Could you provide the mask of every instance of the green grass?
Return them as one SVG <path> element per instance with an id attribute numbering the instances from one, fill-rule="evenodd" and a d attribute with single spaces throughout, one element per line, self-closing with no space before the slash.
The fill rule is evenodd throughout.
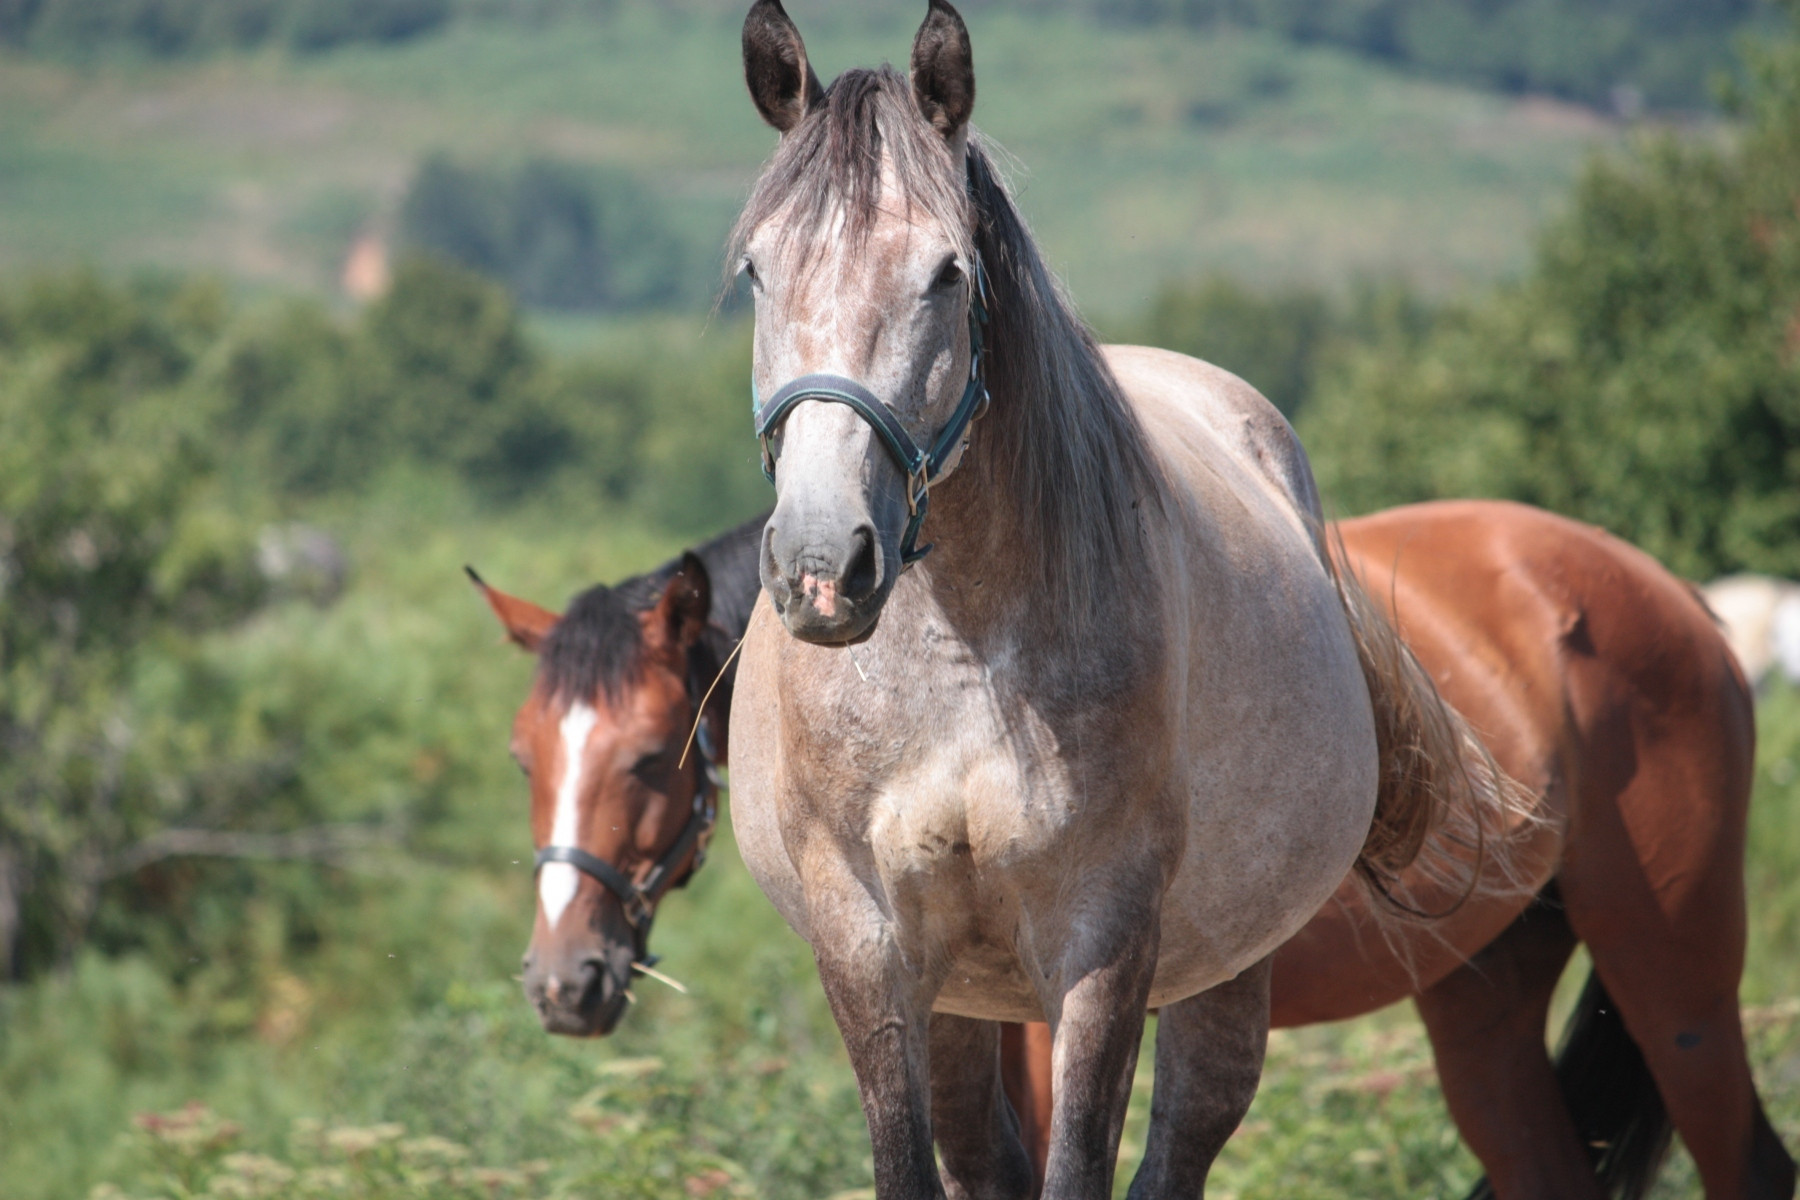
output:
<path id="1" fill-rule="evenodd" d="M 695 245 L 714 246 L 773 140 L 742 94 L 735 8 L 668 9 L 630 4 L 612 19 L 571 19 L 539 26 L 469 22 L 398 48 L 358 47 L 308 59 L 269 54 L 178 66 L 116 64 L 74 68 L 0 57 L 0 268 L 88 261 L 108 267 L 214 268 L 248 287 L 331 290 L 349 240 L 359 229 L 390 232 L 400 193 L 422 155 L 440 149 L 471 161 L 505 163 L 536 154 L 633 170 Z M 1533 230 L 1591 146 L 1616 140 L 1618 130 L 1583 110 L 1541 101 L 1521 102 L 1405 78 L 1339 52 L 1297 48 L 1262 35 L 1098 28 L 1079 20 L 984 10 L 971 17 L 981 90 L 976 122 L 1016 156 L 1022 204 L 1083 305 L 1095 313 L 1133 313 L 1165 278 L 1212 268 L 1331 284 L 1361 273 L 1403 272 L 1437 291 L 1487 280 L 1521 265 Z M 864 16 L 834 13 L 819 0 L 794 6 L 822 74 L 906 56 L 915 6 L 885 1 Z"/>

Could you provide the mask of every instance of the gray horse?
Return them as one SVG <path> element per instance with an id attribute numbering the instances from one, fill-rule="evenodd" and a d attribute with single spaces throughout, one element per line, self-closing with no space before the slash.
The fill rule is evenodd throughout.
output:
<path id="1" fill-rule="evenodd" d="M 1376 885 L 1410 860 L 1445 808 L 1499 804 L 1497 777 L 1461 765 L 1471 739 L 1385 625 L 1328 565 L 1309 466 L 1285 421 L 1251 388 L 1222 371 L 1170 352 L 1097 346 L 1055 285 L 969 123 L 975 91 L 969 35 L 953 8 L 934 0 L 913 46 L 910 81 L 890 69 L 848 71 L 825 89 L 778 0 L 759 0 L 743 29 L 746 75 L 757 109 L 783 136 L 740 221 L 735 243 L 754 296 L 758 428 L 778 501 L 760 544 L 764 592 L 745 637 L 734 705 L 733 818 L 745 862 L 782 914 L 809 942 L 860 1084 L 880 1198 L 1026 1196 L 1033 1181 L 999 1085 L 997 1021 L 1047 1020 L 1054 1029 L 1054 1113 L 1044 1197 L 1108 1197 L 1146 1008 L 1160 1007 L 1151 1138 L 1132 1196 L 1192 1196 L 1256 1090 L 1268 1023 L 1269 957 L 1359 865 Z"/>

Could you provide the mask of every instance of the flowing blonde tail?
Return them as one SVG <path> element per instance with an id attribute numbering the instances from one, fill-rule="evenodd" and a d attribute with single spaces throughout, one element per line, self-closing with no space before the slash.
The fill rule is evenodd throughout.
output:
<path id="1" fill-rule="evenodd" d="M 1356 875 L 1387 910 L 1425 920 L 1449 915 L 1479 891 L 1509 890 L 1522 884 L 1512 866 L 1507 833 L 1535 821 L 1533 797 L 1506 774 L 1458 713 L 1440 696 L 1432 679 L 1349 568 L 1340 537 L 1332 535 L 1326 546 L 1325 562 L 1347 616 L 1373 708 L 1380 768 L 1377 803 L 1369 834 L 1355 864 Z M 1449 908 L 1426 912 L 1410 899 L 1414 888 L 1401 875 L 1410 868 L 1413 881 L 1458 896 Z M 1454 853 L 1459 846 L 1474 856 Z"/>

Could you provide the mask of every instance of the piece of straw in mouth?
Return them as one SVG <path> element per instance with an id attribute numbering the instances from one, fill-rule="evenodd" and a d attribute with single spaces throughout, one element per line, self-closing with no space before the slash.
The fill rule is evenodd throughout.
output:
<path id="1" fill-rule="evenodd" d="M 743 642 L 741 637 L 726 658 L 714 680 L 705 693 L 695 711 L 694 723 L 677 764 L 677 769 L 683 768 L 694 743 L 706 705 L 711 698 L 726 671 L 741 649 Z"/>
<path id="2" fill-rule="evenodd" d="M 632 966 L 639 973 L 663 983 L 684 995 L 690 994 L 688 988 L 677 980 L 653 968 L 641 963 L 636 963 Z"/>

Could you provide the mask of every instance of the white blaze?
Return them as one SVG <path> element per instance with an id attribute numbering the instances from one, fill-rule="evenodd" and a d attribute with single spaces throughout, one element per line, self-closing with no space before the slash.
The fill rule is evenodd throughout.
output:
<path id="1" fill-rule="evenodd" d="M 580 791 L 586 741 L 597 720 L 596 711 L 586 703 L 573 704 L 560 723 L 563 771 L 558 787 L 550 844 L 556 846 L 577 846 Z M 538 878 L 540 900 L 547 923 L 553 930 L 579 888 L 579 872 L 568 863 L 552 862 L 541 867 Z"/>

